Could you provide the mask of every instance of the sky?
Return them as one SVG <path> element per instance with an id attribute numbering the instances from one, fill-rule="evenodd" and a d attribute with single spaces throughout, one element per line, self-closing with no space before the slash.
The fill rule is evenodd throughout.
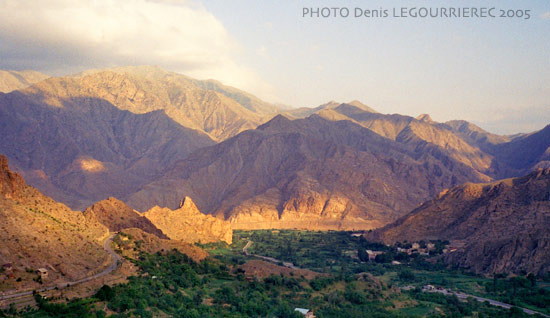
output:
<path id="1" fill-rule="evenodd" d="M 459 119 L 469 120 L 492 132 L 503 134 L 534 131 L 550 124 L 550 1 L 501 1 L 387 0 L 382 1 L 326 0 L 232 0 L 124 0 L 48 1 L 0 0 L 0 69 L 33 69 L 52 75 L 66 75 L 87 69 L 127 65 L 153 65 L 201 79 L 212 78 L 252 93 L 263 99 L 296 107 L 314 107 L 332 100 L 343 102 L 358 100 L 383 113 L 397 113 L 414 116 L 427 112 L 436 121 Z M 457 7 L 495 8 L 496 18 L 429 18 L 393 17 L 392 11 L 422 7 L 435 9 Z M 318 17 L 304 14 L 304 8 L 348 8 L 349 16 Z M 355 17 L 356 8 L 363 10 L 388 10 L 389 17 Z M 501 9 L 524 17 L 498 17 Z M 531 18 L 525 19 L 527 9 Z"/>

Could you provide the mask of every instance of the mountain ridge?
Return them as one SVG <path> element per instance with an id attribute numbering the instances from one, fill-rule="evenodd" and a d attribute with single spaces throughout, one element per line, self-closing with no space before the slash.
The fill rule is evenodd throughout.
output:
<path id="1" fill-rule="evenodd" d="M 550 255 L 550 236 L 547 230 L 550 223 L 550 169 L 541 169 L 522 177 L 512 178 L 484 184 L 476 184 L 468 183 L 445 191 L 393 223 L 366 235 L 368 238 L 389 243 L 406 240 L 410 242 L 437 239 L 460 242 L 460 247 L 456 252 L 445 254 L 445 261 L 456 264 L 476 272 L 519 272 L 524 271 L 539 274 L 550 271 L 550 264 L 546 261 Z"/>
<path id="2" fill-rule="evenodd" d="M 246 131 L 219 144 L 198 150 L 185 159 L 176 163 L 165 175 L 125 200 L 142 212 L 153 204 L 175 208 L 180 197 L 187 196 L 193 197 L 202 211 L 232 221 L 234 228 L 245 228 L 278 226 L 291 227 L 299 223 L 302 228 L 345 229 L 362 229 L 380 226 L 418 204 L 430 193 L 465 180 L 481 180 L 481 175 L 469 167 L 455 161 L 451 166 L 456 176 L 449 171 L 444 162 L 428 154 L 421 158 L 417 158 L 414 149 L 379 135 L 351 121 L 330 121 L 318 115 L 292 120 L 281 114 L 254 130 Z M 428 168 L 439 172 L 439 177 L 427 179 L 424 185 L 417 181 L 429 174 Z M 323 222 L 332 224 L 324 227 Z M 417 176 L 412 179 L 409 174 Z"/>
<path id="3" fill-rule="evenodd" d="M 30 86 L 38 82 L 49 78 L 49 76 L 36 71 L 28 70 L 23 71 L 5 70 L 0 70 L 0 93 L 8 93 L 12 91 L 22 89 Z"/>

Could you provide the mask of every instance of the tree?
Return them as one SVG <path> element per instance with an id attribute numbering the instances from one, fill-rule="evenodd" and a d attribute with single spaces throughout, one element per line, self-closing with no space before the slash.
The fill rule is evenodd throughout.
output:
<path id="1" fill-rule="evenodd" d="M 414 281 L 416 277 L 412 271 L 408 269 L 403 269 L 399 274 L 398 276 L 399 280 L 404 281 Z"/>
<path id="2" fill-rule="evenodd" d="M 115 294 L 111 287 L 107 285 L 103 285 L 94 296 L 96 298 L 102 301 L 108 301 L 112 300 L 115 295 Z"/>
<path id="3" fill-rule="evenodd" d="M 358 257 L 360 261 L 365 262 L 369 261 L 369 257 L 365 249 L 363 248 L 359 248 L 358 251 Z"/>

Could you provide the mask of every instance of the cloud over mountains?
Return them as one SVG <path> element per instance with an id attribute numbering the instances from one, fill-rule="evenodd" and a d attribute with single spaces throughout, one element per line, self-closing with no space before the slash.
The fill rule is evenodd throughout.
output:
<path id="1" fill-rule="evenodd" d="M 254 72 L 236 63 L 232 55 L 239 52 L 240 47 L 225 29 L 221 22 L 203 7 L 192 1 L 149 1 L 143 0 L 121 1 L 110 0 L 92 1 L 78 1 L 54 0 L 47 3 L 29 0 L 0 2 L 0 68 L 9 69 L 33 69 L 53 73 L 60 72 L 65 73 L 69 69 L 76 72 L 86 68 L 125 65 L 157 65 L 198 78 L 215 78 L 233 86 L 249 88 L 259 81 Z"/>

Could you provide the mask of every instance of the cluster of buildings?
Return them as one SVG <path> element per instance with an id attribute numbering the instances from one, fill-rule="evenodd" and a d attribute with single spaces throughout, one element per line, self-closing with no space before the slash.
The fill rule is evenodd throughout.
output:
<path id="1" fill-rule="evenodd" d="M 10 279 L 15 278 L 14 269 L 14 267 L 12 263 L 7 263 L 2 265 L 2 271 L 8 279 Z M 44 280 L 48 278 L 48 269 L 44 268 L 38 268 L 35 272 L 41 280 Z"/>
<path id="2" fill-rule="evenodd" d="M 415 242 L 411 244 L 413 245 L 409 248 L 402 248 L 398 247 L 397 250 L 399 252 L 403 252 L 408 254 L 409 255 L 416 253 L 420 254 L 421 255 L 428 256 L 430 251 L 435 250 L 435 244 L 431 243 L 426 243 L 425 247 L 421 247 L 420 244 Z"/>

